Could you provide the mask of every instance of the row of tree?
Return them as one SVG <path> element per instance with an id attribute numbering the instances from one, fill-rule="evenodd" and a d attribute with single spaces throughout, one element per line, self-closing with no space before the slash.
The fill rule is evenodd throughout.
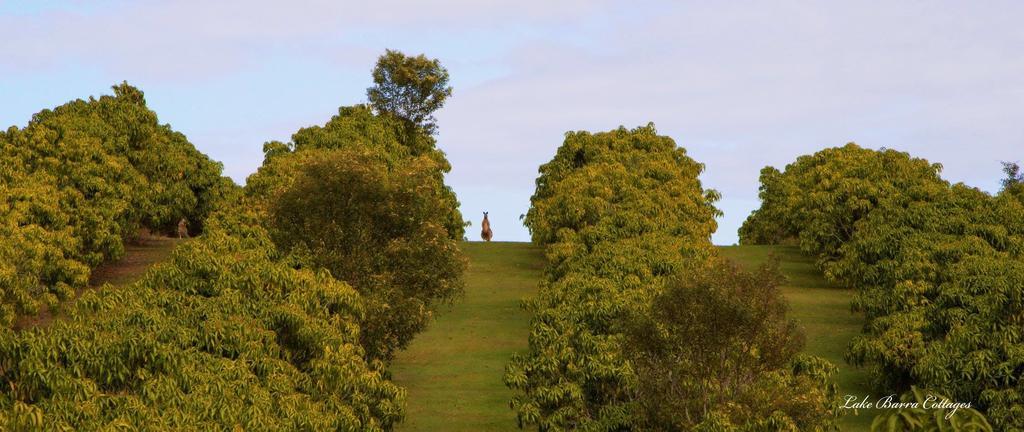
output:
<path id="1" fill-rule="evenodd" d="M 751 275 L 716 256 L 710 240 L 715 224 L 717 192 L 704 189 L 697 178 L 703 168 L 667 137 L 657 135 L 653 125 L 629 130 L 622 128 L 605 133 L 570 132 L 552 160 L 542 166 L 526 221 L 535 242 L 545 246 L 548 262 L 539 295 L 527 304 L 533 315 L 528 352 L 514 357 L 506 368 L 505 383 L 517 392 L 511 403 L 521 426 L 534 426 L 543 431 L 574 430 L 822 430 L 835 424 L 834 386 L 828 382 L 835 367 L 822 359 L 799 354 L 803 340 L 793 321 L 785 318 L 786 307 L 777 288 L 780 276 L 771 266 Z"/>
<path id="2" fill-rule="evenodd" d="M 961 184 L 951 184 L 940 177 L 940 166 L 895 150 L 871 150 L 850 144 L 801 157 L 781 171 L 768 167 L 761 172 L 761 207 L 750 216 L 739 232 L 742 244 L 798 243 L 805 252 L 814 255 L 828 278 L 858 290 L 853 307 L 867 318 L 863 333 L 850 346 L 846 357 L 855 364 L 869 367 L 881 392 L 905 392 L 914 386 L 941 392 L 958 401 L 970 401 L 986 413 L 997 430 L 1024 429 L 1024 261 L 1024 195 L 1018 168 L 1008 163 L 1003 192 L 995 196 Z"/>
<path id="3" fill-rule="evenodd" d="M 425 327 L 438 303 L 461 294 L 465 262 L 456 245 L 465 228 L 454 193 L 442 181 L 449 164 L 435 145 L 428 109 L 412 116 L 404 110 L 426 100 L 436 108 L 450 92 L 445 71 L 436 61 L 389 51 L 378 64 L 370 104 L 343 108 L 326 125 L 300 129 L 289 143 L 272 142 L 265 145 L 265 162 L 242 191 L 221 203 L 205 223 L 203 235 L 176 248 L 170 261 L 157 267 L 131 286 L 86 293 L 68 309 L 66 317 L 45 327 L 0 334 L 0 385 L 12 390 L 0 396 L 0 429 L 91 430 L 118 427 L 159 430 L 390 430 L 403 416 L 405 392 L 389 380 L 386 368 L 392 354 Z M 387 77 L 421 77 L 429 87 Z M 131 131 L 138 126 L 128 121 L 117 129 Z M 171 170 L 183 168 L 169 160 Z"/>
<path id="4" fill-rule="evenodd" d="M 221 167 L 199 152 L 181 134 L 158 122 L 156 114 L 147 108 L 142 92 L 125 83 L 114 87 L 114 96 L 78 100 L 35 114 L 27 126 L 0 132 L 0 239 L 0 286 L 4 287 L 0 299 L 0 326 L 10 328 L 19 316 L 34 315 L 44 306 L 54 307 L 87 284 L 91 270 L 101 263 L 122 257 L 124 241 L 137 237 L 141 228 L 164 232 L 183 218 L 193 221 L 193 227 L 201 230 L 202 222 L 225 194 L 229 194 L 234 185 L 220 174 Z"/>

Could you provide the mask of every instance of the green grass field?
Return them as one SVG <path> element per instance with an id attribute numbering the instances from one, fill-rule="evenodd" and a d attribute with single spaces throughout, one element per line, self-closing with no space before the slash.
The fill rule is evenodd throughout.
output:
<path id="1" fill-rule="evenodd" d="M 529 317 L 519 306 L 521 299 L 534 294 L 543 268 L 542 249 L 527 243 L 489 243 L 471 242 L 461 245 L 470 261 L 465 297 L 442 311 L 428 330 L 416 338 L 408 349 L 399 354 L 392 366 L 395 381 L 408 390 L 407 420 L 398 429 L 405 431 L 486 431 L 517 430 L 514 413 L 507 407 L 512 392 L 502 383 L 504 367 L 512 353 L 526 348 Z M 830 286 L 816 270 L 811 260 L 792 247 L 720 247 L 722 254 L 747 268 L 755 268 L 766 260 L 772 251 L 781 258 L 781 269 L 789 281 L 781 288 L 791 307 L 791 316 L 799 321 L 807 338 L 806 351 L 826 358 L 841 368 L 837 378 L 842 394 L 869 395 L 866 374 L 846 364 L 842 357 L 849 340 L 860 331 L 860 318 L 850 312 L 851 291 Z M 875 413 L 862 412 L 843 418 L 843 431 L 866 431 Z"/>
<path id="2" fill-rule="evenodd" d="M 394 381 L 408 390 L 407 420 L 398 429 L 405 431 L 484 431 L 517 430 L 514 412 L 507 406 L 512 393 L 503 383 L 504 366 L 514 352 L 526 349 L 529 326 L 529 315 L 519 307 L 522 299 L 535 293 L 544 262 L 542 249 L 528 243 L 468 242 L 461 245 L 470 261 L 465 297 L 457 300 L 451 308 L 444 308 L 427 331 L 417 336 L 408 349 L 398 355 L 392 366 Z"/>

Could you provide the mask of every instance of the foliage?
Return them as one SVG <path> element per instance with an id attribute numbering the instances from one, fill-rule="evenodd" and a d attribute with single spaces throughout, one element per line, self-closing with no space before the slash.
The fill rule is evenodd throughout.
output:
<path id="1" fill-rule="evenodd" d="M 904 164 L 882 169 L 873 160 L 886 158 L 884 150 L 875 157 L 849 158 L 845 151 L 830 149 L 792 163 L 780 177 L 792 177 L 781 183 L 803 185 L 800 193 L 768 193 L 762 206 L 748 222 L 751 232 L 757 231 L 757 213 L 784 213 L 791 210 L 798 215 L 787 221 L 790 232 L 798 235 L 807 252 L 815 253 L 828 278 L 859 290 L 853 306 L 866 315 L 865 333 L 851 344 L 847 357 L 853 363 L 869 367 L 881 390 L 907 391 L 913 385 L 939 390 L 959 400 L 972 401 L 1001 430 L 1024 428 L 1024 401 L 1022 333 L 1024 310 L 1022 271 L 1024 252 L 1024 202 L 1006 193 L 996 197 L 963 185 L 950 185 L 925 171 L 928 162 L 903 156 Z M 838 178 L 822 177 L 801 167 L 812 159 Z M 837 194 L 833 184 L 860 184 L 870 178 L 873 185 L 849 189 Z M 861 212 L 846 220 L 827 216 L 838 211 Z M 777 178 L 762 189 L 779 191 Z M 831 233 L 836 234 L 833 241 L 817 242 Z M 867 203 L 858 207 L 848 203 Z"/>
<path id="2" fill-rule="evenodd" d="M 87 283 L 90 269 L 101 263 L 122 256 L 124 241 L 135 237 L 140 227 L 158 231 L 167 229 L 183 217 L 193 221 L 192 227 L 199 228 L 216 203 L 230 193 L 234 185 L 220 174 L 221 167 L 196 150 L 182 135 L 157 122 L 156 114 L 147 108 L 141 91 L 124 83 L 114 87 L 115 95 L 87 101 L 78 100 L 36 114 L 24 128 L 12 127 L 0 134 L 0 235 L 0 282 L 5 286 L 0 303 L 0 324 L 9 328 L 18 316 L 37 313 L 42 305 L 54 307 L 60 300 L 66 300 Z"/>
<path id="3" fill-rule="evenodd" d="M 714 258 L 707 269 L 687 274 L 668 283 L 664 291 L 656 296 L 649 311 L 643 311 L 633 319 L 624 346 L 637 374 L 636 399 L 642 413 L 640 420 L 646 429 L 687 431 L 710 426 L 709 417 L 720 427 L 746 425 L 746 429 L 761 429 L 769 421 L 784 419 L 792 430 L 824 430 L 833 426 L 835 419 L 835 385 L 828 380 L 836 368 L 822 359 L 798 355 L 803 346 L 803 337 L 795 321 L 785 318 L 787 307 L 777 288 L 781 278 L 777 266 L 766 266 L 756 273 L 743 272 L 723 258 Z"/>
<path id="4" fill-rule="evenodd" d="M 671 138 L 657 135 L 653 124 L 631 130 L 621 128 L 605 133 L 569 132 L 553 159 L 541 166 L 530 208 L 524 219 L 535 243 L 549 245 L 569 236 L 580 235 L 590 246 L 604 240 L 633 237 L 650 232 L 664 232 L 705 248 L 710 247 L 709 239 L 716 226 L 713 218 L 720 213 L 711 204 L 719 198 L 716 191 L 702 189 L 698 177 L 704 166 L 689 158 L 683 148 L 677 147 Z"/>
<path id="5" fill-rule="evenodd" d="M 802 156 L 787 166 L 783 173 L 769 166 L 761 171 L 760 197 L 763 204 L 745 221 L 739 232 L 741 244 L 780 244 L 791 238 L 797 240 L 802 250 L 826 261 L 834 259 L 838 249 L 853 233 L 856 222 L 881 205 L 903 205 L 911 201 L 928 199 L 948 185 L 938 176 L 942 166 L 893 150 L 870 151 L 851 143 L 841 147 L 825 149 L 809 156 Z"/>
<path id="6" fill-rule="evenodd" d="M 413 157 L 391 163 L 371 152 L 346 149 L 326 151 L 308 151 L 295 155 L 296 177 L 270 201 L 268 222 L 273 239 L 284 251 L 292 251 L 316 268 L 325 268 L 336 278 L 352 285 L 366 300 L 367 313 L 362 323 L 362 339 L 370 358 L 390 359 L 395 351 L 406 346 L 412 338 L 426 327 L 438 302 L 450 300 L 463 291 L 461 276 L 465 268 L 464 259 L 442 223 L 449 211 L 444 191 L 437 182 L 431 181 L 437 170 L 435 161 L 425 156 Z"/>
<path id="7" fill-rule="evenodd" d="M 891 410 L 876 417 L 871 426 L 871 432 L 892 432 L 913 431 L 988 432 L 994 431 L 992 427 L 981 413 L 973 408 L 949 407 L 943 407 L 956 402 L 944 396 L 930 392 L 915 388 L 900 397 L 899 401 L 909 406 Z"/>
<path id="8" fill-rule="evenodd" d="M 1019 164 L 1014 162 L 1003 162 L 1003 171 L 1006 177 L 1001 180 L 1002 189 L 1000 193 L 1014 195 L 1024 200 L 1024 175 Z"/>
<path id="9" fill-rule="evenodd" d="M 326 125 L 299 129 L 289 143 L 271 142 L 264 146 L 266 156 L 263 166 L 247 180 L 246 193 L 251 203 L 268 211 L 266 221 L 282 251 L 308 266 L 328 269 L 337 278 L 348 282 L 366 297 L 369 309 L 362 338 L 369 357 L 387 360 L 428 324 L 437 302 L 446 301 L 461 292 L 461 274 L 465 266 L 455 243 L 466 234 L 456 194 L 444 182 L 443 176 L 451 167 L 431 136 L 417 129 L 408 134 L 405 121 L 390 115 L 377 115 L 367 106 L 343 107 Z"/>
<path id="10" fill-rule="evenodd" d="M 883 387 L 903 390 L 913 384 L 942 391 L 959 400 L 974 401 L 1000 428 L 1024 427 L 1024 390 L 1022 380 L 1024 358 L 1022 329 L 1024 312 L 1024 260 L 1024 222 L 1020 218 L 1024 205 L 1008 197 L 995 199 L 979 191 L 958 185 L 949 190 L 947 197 L 932 203 L 918 203 L 906 209 L 893 208 L 879 209 L 863 222 L 855 237 L 841 249 L 844 257 L 832 272 L 860 290 L 853 306 L 864 312 L 868 320 L 864 335 L 853 342 L 848 357 L 856 363 L 871 366 Z"/>
<path id="11" fill-rule="evenodd" d="M 465 263 L 455 242 L 465 236 L 465 226 L 454 191 L 444 183 L 444 175 L 452 168 L 427 129 L 409 123 L 425 117 L 403 118 L 388 110 L 399 110 L 401 115 L 413 115 L 426 104 L 435 107 L 419 114 L 430 115 L 450 92 L 435 96 L 410 94 L 435 79 L 446 85 L 448 75 L 438 63 L 421 56 L 412 59 L 390 50 L 380 60 L 374 79 L 378 86 L 370 92 L 379 114 L 365 104 L 342 108 L 326 125 L 303 128 L 296 132 L 289 143 L 271 142 L 264 145 L 265 160 L 262 167 L 248 179 L 246 190 L 249 202 L 267 211 L 266 222 L 279 249 L 299 266 L 328 269 L 334 277 L 347 282 L 364 296 L 369 312 L 363 321 L 362 342 L 369 358 L 387 360 L 427 326 L 438 303 L 448 301 L 461 293 Z"/>
<path id="12" fill-rule="evenodd" d="M 429 59 L 423 54 L 412 57 L 395 50 L 386 50 L 385 54 L 380 56 L 373 72 L 374 86 L 367 89 L 368 98 L 372 106 L 382 113 L 391 114 L 403 119 L 429 133 L 433 133 L 437 129 L 432 113 L 441 108 L 446 100 L 452 93 L 452 87 L 448 86 L 449 76 L 447 71 L 437 59 Z"/>
<path id="13" fill-rule="evenodd" d="M 441 191 L 447 212 L 442 218 L 442 223 L 452 239 L 458 240 L 464 238 L 466 225 L 459 210 L 459 203 L 453 190 L 444 183 L 444 174 L 450 171 L 451 167 L 443 152 L 437 149 L 435 138 L 421 131 L 406 133 L 404 122 L 392 116 L 374 114 L 369 106 L 358 105 L 349 107 L 340 107 L 337 115 L 324 125 L 303 128 L 296 132 L 289 143 L 271 142 L 264 145 L 265 160 L 259 171 L 248 178 L 245 192 L 250 196 L 266 200 L 289 183 L 296 173 L 294 162 L 286 156 L 299 154 L 313 150 L 331 150 L 346 149 L 372 153 L 392 165 L 410 158 L 429 158 L 433 163 L 433 174 L 425 180 L 434 183 Z"/>
<path id="14" fill-rule="evenodd" d="M 687 272 L 698 271 L 712 254 L 710 235 L 715 228 L 717 192 L 703 189 L 697 177 L 703 169 L 668 137 L 658 136 L 652 124 L 631 130 L 623 128 L 604 133 L 570 132 L 552 160 L 541 166 L 536 189 L 525 222 L 537 244 L 545 245 L 549 263 L 538 296 L 526 304 L 533 314 L 528 353 L 514 356 L 506 368 L 505 383 L 517 392 L 511 403 L 521 426 L 534 425 L 541 430 L 625 430 L 642 428 L 640 383 L 657 381 L 656 377 L 638 374 L 629 357 L 627 334 L 632 322 L 646 315 L 667 281 Z M 786 387 L 796 375 L 773 369 L 778 378 L 771 385 Z M 774 424 L 792 424 L 792 418 L 779 419 Z M 650 428 L 668 427 L 657 423 Z"/>
<path id="15" fill-rule="evenodd" d="M 216 214 L 202 237 L 177 247 L 170 262 L 157 266 L 140 281 L 127 287 L 85 293 L 64 318 L 45 328 L 0 333 L 0 383 L 9 390 L 0 397 L 0 430 L 91 430 L 121 428 L 153 430 L 387 430 L 402 417 L 403 391 L 385 379 L 381 363 L 367 363 L 359 343 L 359 320 L 365 312 L 358 292 L 325 274 L 293 269 L 275 259 L 276 251 L 266 232 L 259 227 L 258 216 L 241 208 L 228 208 Z"/>

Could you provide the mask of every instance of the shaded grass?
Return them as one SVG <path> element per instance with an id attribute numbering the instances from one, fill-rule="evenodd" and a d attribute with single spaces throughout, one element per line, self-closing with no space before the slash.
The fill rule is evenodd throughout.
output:
<path id="1" fill-rule="evenodd" d="M 835 378 L 839 387 L 840 399 L 847 395 L 855 395 L 859 401 L 867 394 L 870 401 L 875 401 L 880 396 L 872 393 L 868 376 L 866 371 L 846 363 L 843 356 L 850 341 L 859 334 L 863 323 L 860 315 L 852 313 L 850 307 L 855 291 L 830 285 L 815 267 L 813 259 L 803 255 L 796 246 L 732 246 L 719 248 L 721 254 L 750 271 L 768 261 L 769 254 L 773 253 L 780 258 L 780 270 L 787 278 L 787 282 L 781 289 L 790 306 L 788 316 L 798 321 L 806 337 L 805 352 L 825 358 L 837 366 L 840 370 Z M 846 431 L 868 431 L 872 420 L 880 411 L 862 410 L 857 413 L 849 413 L 841 420 L 841 430 Z"/>
<path id="2" fill-rule="evenodd" d="M 515 351 L 526 351 L 530 317 L 520 306 L 522 299 L 534 295 L 543 269 L 544 261 L 542 248 L 527 243 L 479 242 L 466 242 L 461 245 L 470 262 L 466 278 L 466 295 L 452 306 L 443 308 L 427 331 L 417 336 L 407 349 L 399 353 L 391 367 L 394 381 L 408 391 L 407 419 L 398 429 L 406 431 L 484 431 L 517 430 L 515 413 L 507 406 L 513 392 L 503 384 L 504 367 Z"/>

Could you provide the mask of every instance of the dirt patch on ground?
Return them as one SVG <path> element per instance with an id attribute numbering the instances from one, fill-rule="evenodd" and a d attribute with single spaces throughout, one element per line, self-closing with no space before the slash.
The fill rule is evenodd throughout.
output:
<path id="1" fill-rule="evenodd" d="M 92 271 L 88 289 L 94 289 L 108 283 L 114 286 L 122 286 L 139 280 L 151 266 L 168 259 L 175 246 L 179 243 L 188 240 L 156 235 L 143 232 L 138 238 L 125 245 L 125 255 L 119 260 L 102 264 Z M 33 316 L 23 316 L 18 319 L 14 326 L 17 331 L 46 325 L 55 318 L 55 314 L 44 305 L 41 311 Z M 76 296 L 80 295 L 85 290 L 79 290 Z M 71 299 L 68 304 L 75 300 Z"/>
<path id="2" fill-rule="evenodd" d="M 126 252 L 124 257 L 118 261 L 102 264 L 92 272 L 89 285 L 94 288 L 107 283 L 114 285 L 121 285 L 130 283 L 140 279 L 151 266 L 167 259 L 175 246 L 185 240 L 174 238 L 158 236 L 146 236 L 125 245 Z"/>

